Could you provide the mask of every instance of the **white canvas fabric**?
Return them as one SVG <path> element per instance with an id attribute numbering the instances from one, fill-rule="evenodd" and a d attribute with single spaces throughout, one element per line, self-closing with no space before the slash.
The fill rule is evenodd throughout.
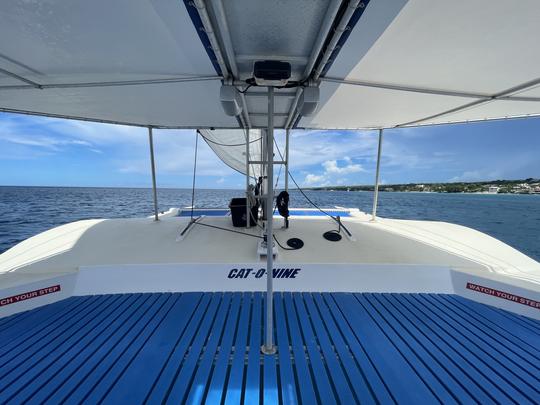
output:
<path id="1" fill-rule="evenodd" d="M 389 128 L 400 126 L 424 125 L 540 115 L 540 73 L 540 49 L 536 40 L 540 35 L 540 0 L 523 0 L 508 7 L 508 3 L 500 0 L 448 1 L 418 0 L 396 0 L 391 1 L 371 1 L 325 76 L 329 78 L 345 79 L 359 84 L 341 84 L 323 80 L 321 87 L 321 103 L 317 114 L 301 119 L 299 126 L 309 128 Z M 522 101 L 519 97 L 527 97 L 528 101 Z"/>
<path id="2" fill-rule="evenodd" d="M 243 174 L 247 173 L 246 156 L 246 138 L 247 132 L 243 130 L 228 129 L 212 130 L 203 129 L 199 131 L 206 142 L 210 147 L 222 161 L 235 170 Z M 262 139 L 262 135 L 260 130 L 249 130 L 249 145 L 250 161 L 262 161 L 261 151 Z M 261 164 L 250 164 L 249 173 L 250 177 L 258 178 L 261 174 Z"/>
<path id="3" fill-rule="evenodd" d="M 437 1 L 431 0 L 372 0 L 368 4 L 321 78 L 319 108 L 313 116 L 293 120 L 297 88 L 276 90 L 274 124 L 279 129 L 292 120 L 299 128 L 330 129 L 388 128 L 540 115 L 540 46 L 540 1 L 470 0 Z M 198 37 L 203 27 L 196 27 L 189 14 L 198 13 L 191 3 L 178 0 L 119 0 L 21 1 L 0 1 L 0 111 L 24 113 L 146 126 L 184 128 L 240 128 L 239 121 L 225 114 L 218 99 L 222 79 L 207 52 L 211 48 Z M 293 80 L 306 79 L 305 69 L 320 41 L 332 34 L 332 29 L 319 38 L 321 27 L 328 17 L 333 18 L 331 2 L 322 0 L 304 0 L 272 2 L 266 0 L 204 1 L 226 58 L 236 81 L 251 77 L 254 60 L 275 59 L 291 62 Z M 245 93 L 245 110 L 253 128 L 264 128 L 268 123 L 266 89 L 254 87 Z"/>

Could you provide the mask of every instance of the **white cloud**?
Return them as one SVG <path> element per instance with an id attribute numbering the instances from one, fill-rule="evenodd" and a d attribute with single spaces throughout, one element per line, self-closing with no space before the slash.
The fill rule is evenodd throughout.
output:
<path id="1" fill-rule="evenodd" d="M 24 159 L 65 152 L 68 147 L 85 148 L 94 153 L 102 155 L 104 160 L 109 160 L 119 173 L 149 174 L 148 130 L 144 128 L 60 119 L 37 117 L 24 117 L 8 114 L 4 114 L 0 123 L 0 141 L 21 146 L 19 155 L 10 157 L 16 159 Z M 154 130 L 154 145 L 157 171 L 162 174 L 185 175 L 192 172 L 193 168 L 195 137 L 195 130 Z M 225 177 L 232 174 L 232 170 L 223 164 L 203 141 L 199 139 L 197 174 Z"/>
<path id="2" fill-rule="evenodd" d="M 176 175 L 184 175 L 193 173 L 195 146 L 195 131 L 191 130 L 158 130 L 154 132 L 154 143 L 156 166 L 156 170 L 160 173 Z M 197 175 L 226 177 L 234 172 L 220 160 L 202 139 L 199 138 L 197 158 L 197 166 L 196 171 Z M 145 144 L 139 149 L 139 153 L 134 156 L 131 154 L 125 158 L 117 160 L 117 164 L 120 170 L 143 174 L 148 173 L 149 158 L 148 145 L 148 140 L 145 138 Z"/>
<path id="3" fill-rule="evenodd" d="M 69 148 L 77 147 L 89 150 L 96 153 L 103 153 L 99 147 L 101 139 L 89 136 L 92 132 L 99 133 L 98 129 L 106 133 L 106 129 L 117 131 L 118 126 L 90 123 L 39 117 L 23 117 L 5 114 L 0 121 L 0 141 L 4 143 L 19 146 L 19 154 L 12 157 L 16 159 L 25 159 L 43 155 L 44 150 L 49 154 L 56 154 L 64 152 Z"/>
<path id="4" fill-rule="evenodd" d="M 325 186 L 333 184 L 341 185 L 346 183 L 346 175 L 365 171 L 361 165 L 357 163 L 354 163 L 350 157 L 345 157 L 344 160 L 346 164 L 340 167 L 337 160 L 330 160 L 324 161 L 321 165 L 324 170 L 321 174 L 308 173 L 304 180 L 304 185 L 309 186 Z"/>
<path id="5" fill-rule="evenodd" d="M 353 164 L 350 158 L 346 157 L 345 159 L 349 163 L 345 166 L 339 167 L 337 161 L 338 160 L 332 160 L 326 161 L 322 164 L 325 170 L 325 174 L 347 174 L 360 172 L 364 170 L 360 164 Z"/>
<path id="6" fill-rule="evenodd" d="M 290 163 L 292 170 L 305 169 L 312 171 L 314 165 L 326 165 L 329 173 L 345 175 L 355 173 L 374 171 L 377 154 L 378 135 L 377 131 L 346 131 L 296 130 L 291 132 L 290 149 Z M 407 142 L 403 142 L 404 137 L 397 137 L 405 134 L 405 138 L 415 136 L 413 129 L 401 129 L 397 132 L 390 132 L 384 139 L 382 147 L 382 158 L 383 168 L 415 169 L 425 168 L 444 163 L 452 159 L 452 156 L 447 153 L 436 153 L 428 155 L 408 146 Z M 278 133 L 276 137 L 281 150 L 284 151 L 284 134 Z M 354 158 L 354 164 L 351 163 L 350 157 Z M 345 163 L 340 165 L 340 160 Z M 335 167 L 333 161 L 337 161 Z"/>
<path id="7" fill-rule="evenodd" d="M 486 181 L 493 180 L 504 177 L 501 172 L 497 170 L 493 171 L 483 170 L 472 170 L 464 172 L 460 175 L 452 177 L 449 181 L 452 182 L 461 182 L 482 181 Z"/>
<path id="8" fill-rule="evenodd" d="M 311 173 L 306 175 L 304 182 L 305 185 L 312 186 L 320 186 L 326 184 L 327 180 L 326 176 L 322 175 L 318 175 L 312 174 Z"/>
<path id="9" fill-rule="evenodd" d="M 0 123 L 0 159 L 11 160 L 22 160 L 52 157 L 56 155 L 85 151 L 93 154 L 103 163 L 104 171 L 134 174 L 133 178 L 148 179 L 150 170 L 147 129 L 143 128 L 38 117 L 29 117 L 2 113 Z M 425 129 L 407 128 L 385 132 L 382 153 L 381 175 L 390 183 L 405 181 L 464 181 L 487 180 L 499 178 L 514 178 L 538 171 L 537 149 L 527 148 L 518 153 L 512 150 L 512 160 L 495 150 L 490 156 L 482 157 L 483 149 L 477 153 L 467 152 L 463 146 L 436 140 L 428 137 L 442 136 L 442 141 L 447 134 Z M 293 130 L 290 136 L 290 168 L 298 182 L 310 187 L 340 184 L 371 184 L 374 176 L 378 137 L 376 131 L 347 131 Z M 185 185 L 193 170 L 195 135 L 194 130 L 154 130 L 154 142 L 157 172 L 171 184 Z M 199 139 L 197 176 L 210 176 L 197 184 L 245 187 L 237 174 L 219 160 L 205 142 Z M 276 139 L 283 154 L 284 151 L 284 131 L 276 131 Z M 281 185 L 285 176 L 282 171 L 280 178 Z"/>
<path id="10" fill-rule="evenodd" d="M 327 161 L 338 160 L 343 160 L 345 156 L 350 156 L 354 157 L 356 161 L 361 160 L 369 161 L 374 159 L 376 151 L 377 139 L 375 132 L 371 131 L 306 131 L 296 130 L 291 132 L 290 147 L 290 160 L 291 168 L 296 170 L 311 167 L 314 165 L 320 165 Z M 282 153 L 284 149 L 284 136 L 278 132 L 276 138 Z"/>
<path id="11" fill-rule="evenodd" d="M 75 139 L 59 139 L 47 136 L 38 135 L 25 137 L 26 136 L 17 135 L 10 132 L 3 132 L 0 137 L 3 141 L 16 144 L 34 147 L 42 148 L 58 152 L 62 151 L 64 147 L 72 145 L 90 147 L 93 145 L 86 141 Z"/>

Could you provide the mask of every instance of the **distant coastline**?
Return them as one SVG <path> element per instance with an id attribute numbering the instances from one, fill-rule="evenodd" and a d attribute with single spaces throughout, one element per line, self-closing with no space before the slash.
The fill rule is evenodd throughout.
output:
<path id="1" fill-rule="evenodd" d="M 499 180 L 476 182 L 459 182 L 437 183 L 418 183 L 396 184 L 387 184 L 379 185 L 379 191 L 386 192 L 415 192 L 438 193 L 466 193 L 489 194 L 540 194 L 540 179 L 534 178 L 516 180 Z M 335 191 L 374 191 L 374 185 L 357 185 L 355 186 L 334 186 L 316 187 L 310 189 L 312 190 Z"/>

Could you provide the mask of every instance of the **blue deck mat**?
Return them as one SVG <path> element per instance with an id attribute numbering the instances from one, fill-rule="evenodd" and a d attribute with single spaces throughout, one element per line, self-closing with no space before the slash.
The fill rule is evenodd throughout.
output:
<path id="1" fill-rule="evenodd" d="M 192 212 L 194 216 L 198 216 L 202 215 L 209 216 L 230 216 L 230 210 L 226 209 L 196 209 Z M 291 209 L 288 213 L 292 216 L 325 216 L 326 214 L 316 210 Z M 349 217 L 351 214 L 347 211 L 335 210 L 329 209 L 331 210 L 325 209 L 325 212 L 333 216 Z M 179 217 L 191 217 L 191 210 L 185 209 L 179 212 Z"/>
<path id="2" fill-rule="evenodd" d="M 262 293 L 193 293 L 126 294 L 74 297 L 0 320 L 0 403 L 157 403 L 287 403 L 438 403 L 540 403 L 540 322 L 452 295 L 418 294 L 275 293 L 275 339 L 279 347 L 276 356 L 262 356 L 259 350 L 264 334 L 265 299 Z"/>

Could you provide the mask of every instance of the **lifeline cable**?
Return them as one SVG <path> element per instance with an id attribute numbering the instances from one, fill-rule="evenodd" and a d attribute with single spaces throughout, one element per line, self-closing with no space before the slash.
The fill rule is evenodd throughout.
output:
<path id="1" fill-rule="evenodd" d="M 291 179 L 295 185 L 298 190 L 310 204 L 322 213 L 326 215 L 332 219 L 337 223 L 340 228 L 343 228 L 348 235 L 348 236 L 352 236 L 352 235 L 348 229 L 341 223 L 341 221 L 322 209 L 311 200 L 304 192 L 299 186 L 298 183 L 297 183 L 289 170 L 287 170 L 287 174 Z M 277 149 L 281 159 L 283 162 L 283 156 L 276 141 L 274 138 L 274 143 Z"/>

